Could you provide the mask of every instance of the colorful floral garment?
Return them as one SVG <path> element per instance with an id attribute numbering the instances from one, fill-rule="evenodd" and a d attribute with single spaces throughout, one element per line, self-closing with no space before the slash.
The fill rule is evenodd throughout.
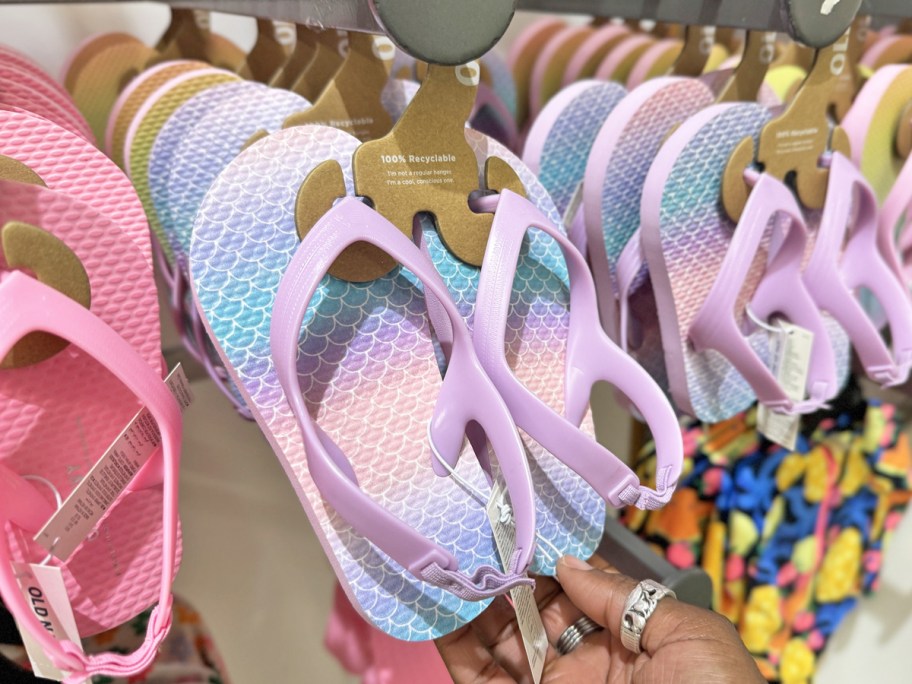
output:
<path id="1" fill-rule="evenodd" d="M 862 594 L 876 590 L 882 555 L 910 499 L 910 467 L 912 460 L 908 437 L 899 433 L 894 407 L 873 401 L 814 419 L 793 453 L 761 438 L 755 430 L 755 410 L 713 426 L 691 424 L 683 430 L 686 452 L 686 471 L 671 502 L 662 510 L 649 512 L 625 510 L 623 521 L 677 567 L 701 566 L 714 581 L 714 608 L 734 622 L 767 680 L 798 684 L 810 682 L 819 655 L 835 630 Z M 637 464 L 642 477 L 654 469 L 655 458 L 648 444 Z"/>

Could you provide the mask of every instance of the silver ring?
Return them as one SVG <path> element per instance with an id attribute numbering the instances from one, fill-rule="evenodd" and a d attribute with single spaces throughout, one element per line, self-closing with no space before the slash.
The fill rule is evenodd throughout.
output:
<path id="1" fill-rule="evenodd" d="M 556 649 L 561 656 L 566 655 L 575 650 L 586 636 L 592 633 L 603 630 L 601 626 L 587 616 L 583 616 L 567 628 L 563 632 L 558 639 L 556 645 Z"/>
<path id="2" fill-rule="evenodd" d="M 642 635 L 648 620 L 654 612 L 659 601 L 666 596 L 677 597 L 673 591 L 655 581 L 647 579 L 640 582 L 630 593 L 627 598 L 621 620 L 621 640 L 624 647 L 633 652 L 638 654 L 642 652 L 641 643 Z"/>

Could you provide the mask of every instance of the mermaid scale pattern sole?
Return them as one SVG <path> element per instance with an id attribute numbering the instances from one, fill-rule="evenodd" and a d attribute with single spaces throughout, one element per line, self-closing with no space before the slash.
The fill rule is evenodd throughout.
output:
<path id="1" fill-rule="evenodd" d="M 258 142 L 227 167 L 206 196 L 194 232 L 190 268 L 199 303 L 214 341 L 283 465 L 350 599 L 366 619 L 387 633 L 406 640 L 427 640 L 450 632 L 477 616 L 489 602 L 470 603 L 415 579 L 344 524 L 324 502 L 309 476 L 299 429 L 284 398 L 270 356 L 270 312 L 281 277 L 299 243 L 294 222 L 296 192 L 309 171 L 326 158 L 341 159 L 349 194 L 353 194 L 350 160 L 358 141 L 334 128 L 302 127 L 279 132 Z M 410 275 L 398 271 L 363 286 L 325 277 L 305 319 L 299 364 L 306 399 L 316 410 L 318 423 L 348 453 L 362 489 L 381 505 L 454 553 L 467 572 L 483 564 L 499 565 L 484 506 L 449 478 L 434 475 L 426 432 L 440 381 L 421 292 Z M 457 464 L 457 472 L 478 489 L 488 489 L 484 475 L 468 446 Z"/>

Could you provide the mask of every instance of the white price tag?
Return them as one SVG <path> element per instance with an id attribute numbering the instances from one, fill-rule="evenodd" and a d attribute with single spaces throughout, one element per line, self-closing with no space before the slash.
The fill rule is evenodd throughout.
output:
<path id="1" fill-rule="evenodd" d="M 547 635 L 544 628 L 532 588 L 527 586 L 513 588 L 510 593 L 527 657 L 533 677 L 534 684 L 539 684 L 542 676 L 548 645 Z M 515 547 L 515 526 L 513 520 L 512 508 L 505 488 L 499 482 L 494 485 L 487 507 L 487 512 L 503 567 L 508 566 Z"/>
<path id="2" fill-rule="evenodd" d="M 33 540 L 58 559 L 65 561 L 89 535 L 110 506 L 121 494 L 139 470 L 145 464 L 161 443 L 161 434 L 150 412 L 144 407 L 136 415 L 71 493 L 56 512 L 36 535 Z M 183 411 L 192 403 L 193 397 L 189 382 L 179 364 L 164 381 Z"/>
<path id="3" fill-rule="evenodd" d="M 58 641 L 67 640 L 81 646 L 81 642 L 61 571 L 58 567 L 17 563 L 13 563 L 13 570 L 22 593 L 34 615 L 49 634 Z M 30 631 L 17 622 L 22 639 L 34 673 L 37 677 L 61 682 L 69 673 L 59 670 L 51 661 L 44 649 Z"/>
<path id="4" fill-rule="evenodd" d="M 807 379 L 811 358 L 814 335 L 810 330 L 784 322 L 779 322 L 781 332 L 771 335 L 771 356 L 773 360 L 772 370 L 784 392 L 791 400 L 800 401 L 805 397 Z M 759 432 L 772 441 L 790 450 L 795 450 L 800 423 L 800 415 L 792 416 L 776 413 L 761 405 L 758 409 L 757 425 Z"/>

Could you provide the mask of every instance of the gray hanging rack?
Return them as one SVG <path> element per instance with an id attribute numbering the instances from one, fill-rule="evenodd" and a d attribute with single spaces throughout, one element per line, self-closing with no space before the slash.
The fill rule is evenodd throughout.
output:
<path id="1" fill-rule="evenodd" d="M 858 12 L 887 20 L 912 18 L 912 0 L 159 0 L 171 6 L 224 12 L 307 24 L 312 26 L 388 34 L 397 45 L 409 54 L 429 62 L 445 64 L 459 64 L 480 57 L 503 37 L 516 9 L 633 19 L 648 19 L 667 22 L 783 32 L 812 47 L 820 47 L 831 43 L 846 30 Z M 0 4 L 28 3 L 39 0 L 0 0 Z M 71 4 L 73 0 L 49 0 Z"/>
<path id="2" fill-rule="evenodd" d="M 285 21 L 321 28 L 343 29 L 371 33 L 387 34 L 401 49 L 419 59 L 434 63 L 453 65 L 466 63 L 488 52 L 503 36 L 513 17 L 516 0 L 158 0 L 173 7 L 206 10 Z M 38 2 L 77 4 L 74 0 L 0 0 L 0 4 L 27 4 Z M 106 2 L 120 2 L 128 0 L 100 0 Z"/>

